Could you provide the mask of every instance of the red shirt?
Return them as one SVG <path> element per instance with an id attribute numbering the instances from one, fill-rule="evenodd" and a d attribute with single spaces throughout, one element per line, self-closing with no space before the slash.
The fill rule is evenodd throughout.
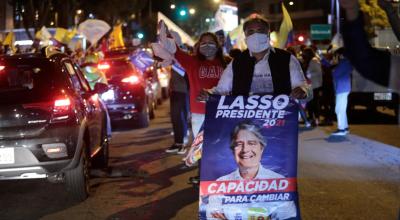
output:
<path id="1" fill-rule="evenodd" d="M 212 60 L 200 60 L 197 56 L 193 56 L 189 55 L 182 51 L 178 49 L 176 53 L 175 52 L 175 57 L 185 70 L 189 80 L 190 92 L 190 109 L 192 113 L 205 114 L 205 103 L 197 101 L 197 97 L 202 89 L 210 89 L 216 86 L 222 74 L 224 69 L 220 60 L 216 59 Z"/>

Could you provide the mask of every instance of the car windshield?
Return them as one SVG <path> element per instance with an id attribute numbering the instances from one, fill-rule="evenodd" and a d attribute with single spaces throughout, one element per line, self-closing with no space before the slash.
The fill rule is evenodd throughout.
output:
<path id="1" fill-rule="evenodd" d="M 43 59 L 12 59 L 1 62 L 2 69 L 0 72 L 0 95 L 4 98 L 0 99 L 0 103 L 17 104 L 21 103 L 42 101 L 47 99 L 52 92 L 50 92 L 60 84 L 55 76 L 52 63 Z"/>

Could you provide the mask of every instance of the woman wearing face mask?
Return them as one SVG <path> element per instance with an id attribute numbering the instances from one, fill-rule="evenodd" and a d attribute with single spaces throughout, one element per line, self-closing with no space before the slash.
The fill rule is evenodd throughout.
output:
<path id="1" fill-rule="evenodd" d="M 218 40 L 215 34 L 208 32 L 201 35 L 195 49 L 194 54 L 190 55 L 177 48 L 175 54 L 175 58 L 182 66 L 186 71 L 189 80 L 190 94 L 189 98 L 191 115 L 192 131 L 195 137 L 198 133 L 205 118 L 205 103 L 201 102 L 196 99 L 202 89 L 210 89 L 216 86 L 227 63 L 223 55 L 222 48 L 218 43 Z M 183 148 L 176 143 L 166 150 L 169 152 L 174 152 L 178 151 L 182 154 Z"/>

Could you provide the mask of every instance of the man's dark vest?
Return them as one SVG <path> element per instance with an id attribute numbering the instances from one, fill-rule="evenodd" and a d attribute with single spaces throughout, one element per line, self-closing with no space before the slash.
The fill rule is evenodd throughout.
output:
<path id="1" fill-rule="evenodd" d="M 285 51 L 274 47 L 275 52 L 271 51 L 269 55 L 268 61 L 271 72 L 272 80 L 273 84 L 274 94 L 285 94 L 289 95 L 291 92 L 291 85 L 289 65 L 290 63 L 290 52 Z M 245 50 L 233 60 L 233 65 L 232 63 L 233 71 L 232 95 L 249 95 L 250 90 L 253 77 L 254 68 L 256 63 L 256 59 L 250 56 L 249 51 Z"/>

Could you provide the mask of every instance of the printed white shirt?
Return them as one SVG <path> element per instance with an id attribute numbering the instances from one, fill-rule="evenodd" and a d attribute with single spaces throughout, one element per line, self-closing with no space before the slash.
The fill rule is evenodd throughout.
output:
<path id="1" fill-rule="evenodd" d="M 268 61 L 269 55 L 272 50 L 273 54 L 275 51 L 272 47 L 259 62 L 257 62 L 254 68 L 253 77 L 250 92 L 251 94 L 260 93 L 273 93 L 273 84 L 272 79 L 271 72 Z M 290 77 L 292 89 L 297 87 L 301 87 L 307 94 L 307 98 L 311 93 L 309 86 L 308 86 L 299 62 L 296 57 L 291 55 L 289 65 Z M 214 91 L 218 94 L 226 95 L 231 93 L 232 89 L 233 74 L 232 61 L 225 69 L 221 77 L 217 86 Z"/>

